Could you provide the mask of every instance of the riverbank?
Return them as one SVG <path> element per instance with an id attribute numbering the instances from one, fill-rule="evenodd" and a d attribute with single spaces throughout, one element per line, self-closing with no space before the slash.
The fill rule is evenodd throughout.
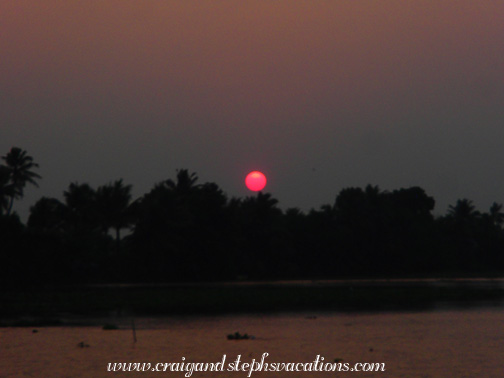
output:
<path id="1" fill-rule="evenodd" d="M 199 314 L 269 313 L 307 311 L 330 311 L 353 312 L 429 310 L 444 306 L 455 307 L 466 307 L 486 305 L 499 306 L 504 303 L 504 279 L 454 279 L 446 280 L 428 279 L 423 280 L 362 280 L 340 281 L 249 282 L 235 283 L 147 285 L 97 285 L 31 288 L 4 290 L 0 292 L 0 325 L 58 325 L 59 320 L 66 317 L 105 317 L 110 315 L 133 314 L 137 316 Z"/>

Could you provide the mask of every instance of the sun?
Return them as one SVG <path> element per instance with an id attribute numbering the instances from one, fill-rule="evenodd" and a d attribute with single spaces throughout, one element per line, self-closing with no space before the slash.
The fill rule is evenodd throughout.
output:
<path id="1" fill-rule="evenodd" d="M 252 191 L 261 191 L 266 185 L 266 181 L 267 183 L 266 177 L 262 172 L 256 171 L 252 171 L 247 175 L 245 179 L 245 183 L 248 189 Z"/>

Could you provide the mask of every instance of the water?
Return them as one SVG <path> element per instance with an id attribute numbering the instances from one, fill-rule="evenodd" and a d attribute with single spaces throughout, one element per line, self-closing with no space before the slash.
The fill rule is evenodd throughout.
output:
<path id="1" fill-rule="evenodd" d="M 170 372 L 114 373 L 105 371 L 108 362 L 181 362 L 184 356 L 188 362 L 219 362 L 224 354 L 230 363 L 240 354 L 244 362 L 259 359 L 264 352 L 269 353 L 268 362 L 312 362 L 318 354 L 331 362 L 336 358 L 352 364 L 359 362 L 385 362 L 386 372 L 367 373 L 287 372 L 255 372 L 251 377 L 332 377 L 340 375 L 351 377 L 487 377 L 503 377 L 502 353 L 504 349 L 504 310 L 500 308 L 480 308 L 461 310 L 446 310 L 426 312 L 362 313 L 353 314 L 331 313 L 305 313 L 269 315 L 242 315 L 206 317 L 175 317 L 139 318 L 135 320 L 137 340 L 134 344 L 129 318 L 121 318 L 120 330 L 106 331 L 100 326 L 39 328 L 35 334 L 32 328 L 0 328 L 0 377 L 184 377 L 183 372 Z M 214 377 L 227 378 L 248 376 L 246 372 L 194 372 L 192 377 Z M 256 336 L 253 340 L 227 340 L 227 335 L 236 331 Z M 78 347 L 81 342 L 90 347 Z"/>

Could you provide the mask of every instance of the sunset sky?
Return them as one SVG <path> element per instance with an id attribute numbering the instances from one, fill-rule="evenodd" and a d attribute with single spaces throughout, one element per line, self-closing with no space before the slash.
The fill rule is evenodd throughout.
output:
<path id="1" fill-rule="evenodd" d="M 308 0 L 246 1 L 139 0 L 32 1 L 0 1 L 0 156 L 16 145 L 28 151 L 40 165 L 40 189 L 27 188 L 25 201 L 14 206 L 25 218 L 30 205 L 43 195 L 59 198 L 71 182 L 88 183 L 96 187 L 120 178 L 133 185 L 135 198 L 148 191 L 157 182 L 174 177 L 176 168 L 186 168 L 197 173 L 201 182 L 214 181 L 231 197 L 254 195 L 244 185 L 245 174 L 255 169 L 264 172 L 269 180 L 266 190 L 279 200 L 281 208 L 298 207 L 305 211 L 333 201 L 342 188 L 372 184 L 386 190 L 419 185 L 437 200 L 435 212 L 442 215 L 458 198 L 471 198 L 483 212 L 495 201 L 504 203 L 504 2 L 491 0 L 425 1 L 327 1 Z"/>

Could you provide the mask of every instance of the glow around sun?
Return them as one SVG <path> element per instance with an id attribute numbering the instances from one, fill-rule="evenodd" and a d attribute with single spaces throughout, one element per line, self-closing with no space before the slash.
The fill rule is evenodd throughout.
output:
<path id="1" fill-rule="evenodd" d="M 261 191 L 266 185 L 266 181 L 267 183 L 266 177 L 262 172 L 256 171 L 252 171 L 247 175 L 245 179 L 245 183 L 248 189 L 252 191 Z"/>

